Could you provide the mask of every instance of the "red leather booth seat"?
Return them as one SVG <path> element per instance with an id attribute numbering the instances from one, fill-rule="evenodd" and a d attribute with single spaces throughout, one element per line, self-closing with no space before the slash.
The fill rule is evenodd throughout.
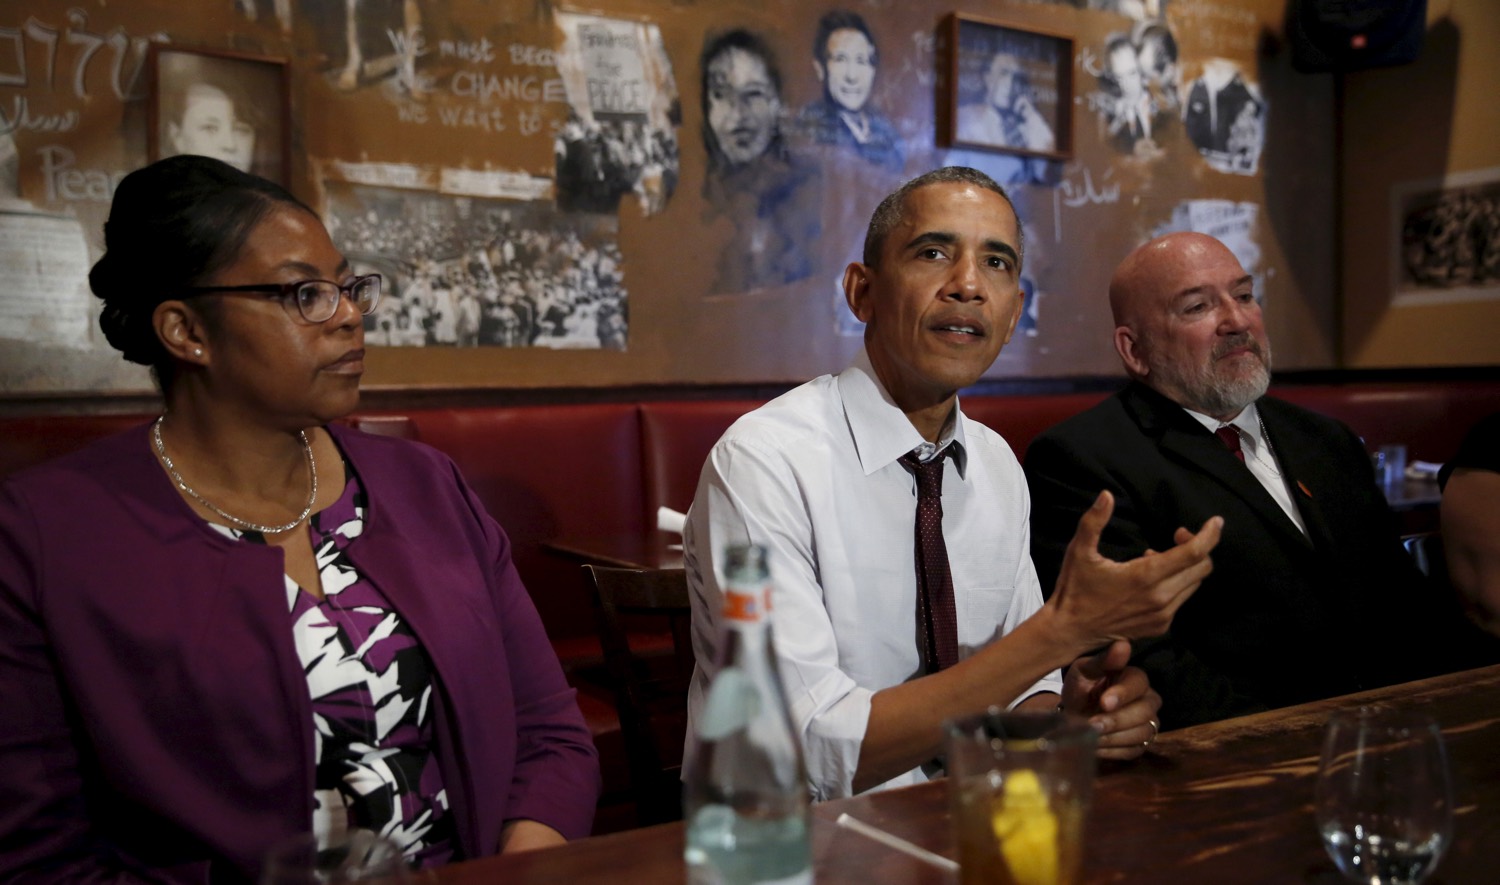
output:
<path id="1" fill-rule="evenodd" d="M 450 455 L 513 542 L 515 562 L 579 696 L 603 760 L 606 791 L 619 797 L 626 788 L 625 755 L 607 685 L 603 682 L 592 603 L 578 566 L 545 552 L 542 545 L 557 538 L 653 532 L 659 505 L 683 511 L 690 505 L 707 451 L 735 419 L 763 403 L 755 398 L 543 406 L 449 407 L 362 412 L 348 422 L 365 431 L 419 440 Z M 1372 449 L 1386 442 L 1405 442 L 1411 458 L 1438 462 L 1452 456 L 1467 429 L 1483 416 L 1500 408 L 1500 381 L 1414 382 L 1276 386 L 1273 394 L 1347 422 Z M 146 415 L 0 417 L 0 476 L 77 448 L 94 439 L 151 419 Z M 1045 395 L 965 396 L 965 412 L 1001 433 L 1020 456 L 1039 432 L 1109 396 L 1106 392 Z M 624 820 L 602 807 L 600 829 L 617 828 Z"/>
<path id="2" fill-rule="evenodd" d="M 607 687 L 596 671 L 601 657 L 596 637 L 594 610 L 578 566 L 546 553 L 542 545 L 556 537 L 585 531 L 607 533 L 642 530 L 641 457 L 636 407 L 632 404 L 492 407 L 488 408 L 445 408 L 406 413 L 416 424 L 416 438 L 448 454 L 511 540 L 515 565 L 531 595 L 554 646 L 579 693 L 577 698 L 601 756 L 606 795 L 618 795 L 628 788 L 628 768 L 617 716 Z M 360 425 L 375 416 L 361 416 Z"/>
<path id="3" fill-rule="evenodd" d="M 490 408 L 443 408 L 411 413 L 420 440 L 448 454 L 511 539 L 515 563 L 561 656 L 573 658 L 579 649 L 596 650 L 593 609 L 577 567 L 545 552 L 541 545 L 563 534 L 641 531 L 642 519 L 640 439 L 634 403 Z"/>
<path id="4" fill-rule="evenodd" d="M 1500 409 L 1500 381 L 1456 381 L 1433 384 L 1389 382 L 1272 387 L 1271 394 L 1342 421 L 1362 437 L 1369 452 L 1384 444 L 1403 443 L 1408 447 L 1408 458 L 1442 463 L 1453 456 L 1467 431 L 1480 419 Z"/>
<path id="5" fill-rule="evenodd" d="M 1107 397 L 1108 393 L 1097 392 L 1034 396 L 973 396 L 962 398 L 961 405 L 968 416 L 997 431 L 1010 444 L 1018 459 L 1023 458 L 1026 448 L 1038 434 L 1057 423 L 1091 407 Z"/>
<path id="6" fill-rule="evenodd" d="M 140 414 L 84 415 L 32 416 L 0 419 L 0 479 L 15 471 L 76 450 L 95 440 L 146 422 L 154 417 Z"/>
<path id="7" fill-rule="evenodd" d="M 701 468 L 715 442 L 737 418 L 763 404 L 760 400 L 644 402 L 640 405 L 645 505 L 652 525 L 659 505 L 685 512 L 694 497 Z M 1020 458 L 1034 436 L 1052 425 L 1091 406 L 1106 397 L 1105 392 L 1040 396 L 964 396 L 962 405 L 967 415 L 1001 432 Z"/>
<path id="8" fill-rule="evenodd" d="M 684 513 L 692 502 L 703 465 L 713 445 L 736 419 L 763 404 L 762 400 L 695 401 L 645 402 L 640 405 L 644 492 L 648 525 L 654 526 L 657 510 L 662 505 Z"/>
<path id="9" fill-rule="evenodd" d="M 569 666 L 594 664 L 598 657 L 592 606 L 576 566 L 542 551 L 543 544 L 556 538 L 652 532 L 659 505 L 684 511 L 691 502 L 706 453 L 730 423 L 764 402 L 754 398 L 571 405 L 412 409 L 360 413 L 349 422 L 362 430 L 420 440 L 450 454 L 512 540 L 517 564 L 561 656 Z M 1406 442 L 1410 458 L 1441 462 L 1452 455 L 1470 425 L 1500 407 L 1500 381 L 1396 382 L 1275 386 L 1272 393 L 1346 422 L 1373 448 L 1388 442 Z M 148 420 L 149 415 L 65 415 L 0 418 L 0 475 L 72 450 L 96 438 Z M 1109 396 L 1098 392 L 1047 395 L 965 396 L 966 413 L 1002 433 L 1020 457 L 1037 433 Z"/>

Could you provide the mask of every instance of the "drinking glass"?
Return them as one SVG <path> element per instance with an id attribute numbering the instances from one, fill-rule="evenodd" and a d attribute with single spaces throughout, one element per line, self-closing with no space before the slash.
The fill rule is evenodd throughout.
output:
<path id="1" fill-rule="evenodd" d="M 1334 713 L 1326 727 L 1316 790 L 1316 819 L 1326 850 L 1344 877 L 1370 885 L 1409 885 L 1423 881 L 1434 869 L 1450 841 L 1452 830 L 1452 800 L 1447 758 L 1440 730 L 1433 718 L 1419 713 L 1363 707 Z"/>
<path id="2" fill-rule="evenodd" d="M 1403 444 L 1386 444 L 1380 446 L 1377 453 L 1377 480 L 1386 485 L 1398 485 L 1405 481 L 1405 476 L 1407 464 L 1407 447 Z"/>
<path id="3" fill-rule="evenodd" d="M 404 857 L 394 843 L 368 830 L 352 829 L 320 839 L 312 833 L 298 836 L 276 845 L 266 854 L 260 885 L 342 885 L 358 882 L 378 882 L 390 885 L 406 885 L 411 881 Z"/>
<path id="4" fill-rule="evenodd" d="M 1055 714 L 1007 712 L 991 709 L 987 714 L 947 723 L 946 763 L 962 885 L 1072 885 L 1078 880 L 1082 855 L 1084 821 L 1091 795 L 1095 771 L 1096 732 L 1082 719 Z"/>

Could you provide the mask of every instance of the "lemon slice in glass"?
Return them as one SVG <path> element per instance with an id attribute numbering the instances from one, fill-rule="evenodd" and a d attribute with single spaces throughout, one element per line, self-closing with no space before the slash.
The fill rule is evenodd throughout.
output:
<path id="1" fill-rule="evenodd" d="M 992 809 L 992 827 L 1002 855 L 1016 885 L 1057 885 L 1059 875 L 1058 822 L 1036 772 L 1024 769 L 1006 773 L 1002 792 L 995 797 Z"/>

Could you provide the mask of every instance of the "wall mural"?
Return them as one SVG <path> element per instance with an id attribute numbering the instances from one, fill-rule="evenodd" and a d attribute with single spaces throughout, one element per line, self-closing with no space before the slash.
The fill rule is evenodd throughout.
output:
<path id="1" fill-rule="evenodd" d="M 633 194 L 645 216 L 663 211 L 675 190 L 680 171 L 677 131 L 681 121 L 681 109 L 671 66 L 656 25 L 559 12 L 554 15 L 564 34 L 563 46 L 556 56 L 557 66 L 568 91 L 569 117 L 555 138 L 557 206 L 562 210 L 616 214 L 620 198 Z"/>
<path id="2" fill-rule="evenodd" d="M 976 166 L 1008 185 L 1028 234 L 1021 332 L 996 365 L 998 374 L 1072 374 L 1114 371 L 1092 341 L 1107 324 L 1096 301 L 1114 259 L 1157 231 L 1185 227 L 1222 231 L 1255 257 L 1269 282 L 1286 246 L 1270 229 L 1264 168 L 1275 138 L 1322 137 L 1276 132 L 1267 109 L 1274 97 L 1305 117 L 1329 94 L 1264 87 L 1267 62 L 1244 34 L 1280 24 L 1277 0 L 1069 0 L 899 7 L 882 0 L 638 8 L 625 0 L 586 13 L 553 7 L 547 0 L 213 0 L 200 21 L 185 22 L 169 0 L 84 10 L 63 0 L 38 0 L 0 15 L 0 364 L 0 391 L 147 390 L 145 374 L 121 364 L 102 340 L 86 279 L 115 182 L 155 152 L 226 151 L 233 146 L 192 147 L 185 105 L 198 77 L 176 70 L 153 95 L 150 46 L 176 66 L 282 65 L 289 71 L 290 138 L 267 125 L 240 152 L 287 144 L 291 165 L 274 173 L 322 212 L 335 241 L 356 267 L 385 274 L 389 296 L 366 322 L 368 344 L 411 354 L 403 361 L 372 355 L 369 384 L 565 384 L 796 380 L 841 367 L 862 334 L 837 288 L 844 263 L 856 259 L 873 203 L 904 178 L 950 162 Z M 952 149 L 936 133 L 944 18 L 955 11 L 999 22 L 979 35 L 1063 34 L 1074 49 L 1028 67 L 1001 44 L 967 47 Z M 224 106 L 231 136 L 272 112 L 277 96 L 261 85 L 264 100 L 238 102 L 222 87 L 203 108 Z M 1057 116 L 1072 125 L 1071 152 L 1048 156 L 993 152 L 985 144 L 1047 153 L 1057 147 Z M 1329 297 L 1320 280 L 1299 281 L 1289 297 Z M 1071 105 L 1049 85 L 1059 71 L 1073 80 Z M 160 129 L 148 138 L 155 101 Z"/>
<path id="3" fill-rule="evenodd" d="M 400 96 L 399 115 L 430 122 L 434 107 L 439 126 L 506 133 L 512 125 L 531 136 L 546 130 L 545 122 L 523 106 L 507 116 L 505 99 L 537 98 L 565 106 L 566 120 L 553 128 L 551 180 L 521 173 L 340 163 L 326 166 L 324 186 L 333 241 L 355 261 L 383 268 L 391 294 L 366 321 L 368 341 L 383 347 L 481 347 L 626 350 L 628 339 L 628 300 L 617 239 L 620 200 L 633 199 L 644 216 L 661 212 L 672 198 L 679 176 L 677 133 L 681 112 L 672 69 L 655 24 L 560 12 L 552 17 L 563 37 L 557 49 L 512 44 L 503 49 L 485 37 L 455 34 L 432 45 L 407 3 L 387 7 L 386 32 L 391 53 L 378 60 L 334 66 L 339 89 L 362 89 L 375 84 Z M 551 68 L 556 78 L 514 73 L 517 68 Z M 362 10 L 359 27 L 368 33 L 375 10 Z M 364 58 L 360 40 L 350 40 L 350 58 Z M 463 99 L 455 105 L 435 101 L 444 92 Z M 340 187 L 349 182 L 375 183 L 377 187 Z"/>
<path id="4" fill-rule="evenodd" d="M 1203 63 L 1202 73 L 1188 87 L 1185 105 L 1184 125 L 1192 142 L 1209 165 L 1222 172 L 1244 175 L 1255 175 L 1265 140 L 1267 103 L 1254 83 L 1248 81 L 1236 63 L 1223 59 L 1209 59 Z"/>
<path id="5" fill-rule="evenodd" d="M 871 100 L 879 67 L 879 51 L 874 34 L 859 13 L 836 8 L 822 15 L 813 38 L 813 66 L 823 95 L 801 108 L 795 125 L 800 134 L 818 144 L 833 145 L 849 150 L 867 162 L 897 171 L 903 166 L 903 153 L 898 134 L 891 121 Z"/>
<path id="6" fill-rule="evenodd" d="M 1166 153 L 1163 146 L 1181 126 L 1181 101 L 1176 41 L 1166 24 L 1158 21 L 1141 22 L 1130 34 L 1115 34 L 1108 39 L 1103 50 L 1104 64 L 1098 74 L 1099 91 L 1095 99 L 1104 129 L 1103 137 L 1115 151 L 1149 160 L 1161 159 Z"/>
<path id="7" fill-rule="evenodd" d="M 624 349 L 627 338 L 627 298 L 621 279 L 616 220 L 611 216 L 561 213 L 547 203 L 492 200 L 340 183 L 328 185 L 328 230 L 358 273 L 379 272 L 389 281 L 388 292 L 366 322 L 367 343 L 378 346 L 472 346 Z"/>
<path id="8" fill-rule="evenodd" d="M 793 152 L 786 126 L 780 68 L 774 53 L 763 37 L 746 29 L 735 29 L 706 38 L 699 63 L 703 121 L 702 139 L 708 162 L 702 194 L 710 207 L 706 218 L 725 217 L 734 225 L 735 239 L 720 252 L 709 294 L 745 293 L 806 279 L 813 270 L 808 249 L 820 233 L 819 205 L 821 197 L 814 169 Z"/>

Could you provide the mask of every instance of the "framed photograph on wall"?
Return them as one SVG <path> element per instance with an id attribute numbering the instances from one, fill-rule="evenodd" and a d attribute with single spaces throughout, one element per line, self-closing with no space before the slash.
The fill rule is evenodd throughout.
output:
<path id="1" fill-rule="evenodd" d="M 148 66 L 150 85 L 148 107 L 148 157 L 152 161 L 181 154 L 207 155 L 286 186 L 290 167 L 290 111 L 288 66 L 286 60 L 225 51 L 187 49 L 167 44 L 151 44 Z"/>
<path id="2" fill-rule="evenodd" d="M 1389 257 L 1391 305 L 1397 307 L 1500 300 L 1500 209 L 1500 167 L 1452 173 L 1441 178 L 1396 182 L 1391 189 Z"/>
<path id="3" fill-rule="evenodd" d="M 953 14 L 945 21 L 946 71 L 939 79 L 944 94 L 939 97 L 939 142 L 949 146 L 977 148 L 1066 161 L 1072 154 L 1072 81 L 1074 42 L 1069 36 L 962 14 Z"/>

